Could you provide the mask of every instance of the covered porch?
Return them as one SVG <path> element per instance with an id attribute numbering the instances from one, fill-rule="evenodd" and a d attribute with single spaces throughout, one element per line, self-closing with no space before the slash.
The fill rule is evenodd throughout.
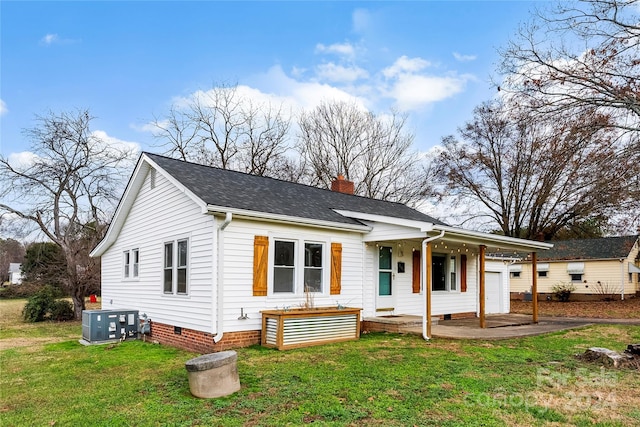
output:
<path id="1" fill-rule="evenodd" d="M 424 338 L 431 338 L 434 327 L 452 319 L 469 318 L 480 329 L 493 329 L 499 318 L 489 315 L 497 311 L 487 310 L 487 303 L 498 291 L 506 309 L 497 312 L 504 314 L 508 313 L 508 289 L 504 293 L 502 287 L 487 289 L 487 277 L 491 276 L 486 264 L 497 259 L 504 264 L 503 282 L 508 284 L 508 266 L 518 254 L 527 253 L 533 264 L 532 284 L 533 314 L 527 321 L 510 319 L 508 324 L 538 323 L 537 290 L 537 251 L 550 249 L 550 244 L 466 230 L 435 224 L 404 224 L 400 235 L 397 228 L 393 234 L 387 228 L 375 227 L 380 232 L 373 232 L 365 237 L 365 244 L 379 254 L 378 277 L 371 278 L 376 282 L 374 300 L 375 311 L 365 314 L 365 330 L 383 330 L 396 332 L 419 327 Z M 409 299 L 406 295 L 392 296 L 391 283 L 396 273 L 400 275 L 406 271 L 411 274 L 411 290 L 405 289 L 414 305 L 408 304 Z M 410 252 L 411 263 L 399 262 L 395 265 L 392 253 L 394 249 L 402 256 L 409 258 L 405 253 Z M 384 291 L 389 294 L 386 300 L 381 296 Z M 402 289 L 395 291 L 402 295 Z"/>

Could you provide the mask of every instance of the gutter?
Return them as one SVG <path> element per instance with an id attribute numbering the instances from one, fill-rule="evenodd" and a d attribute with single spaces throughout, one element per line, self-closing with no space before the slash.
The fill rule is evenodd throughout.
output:
<path id="1" fill-rule="evenodd" d="M 222 339 L 224 334 L 223 329 L 224 314 L 223 311 L 223 296 L 224 298 L 223 285 L 224 280 L 223 271 L 222 254 L 223 244 L 222 239 L 224 231 L 231 222 L 233 218 L 232 212 L 226 212 L 224 222 L 217 228 L 217 299 L 216 303 L 217 327 L 216 326 L 217 333 L 213 338 L 214 345 Z"/>
<path id="2" fill-rule="evenodd" d="M 426 245 L 430 242 L 439 239 L 445 235 L 445 231 L 441 229 L 440 234 L 435 236 L 424 239 L 421 246 L 422 252 L 421 257 L 423 261 L 422 264 L 423 264 L 422 273 L 422 281 L 424 285 L 425 298 L 423 298 L 423 315 L 422 336 L 424 340 L 430 340 L 430 338 L 427 334 L 427 323 L 430 322 L 431 314 L 431 304 L 427 304 L 427 295 L 430 295 L 431 291 L 427 285 L 428 280 L 426 275 L 427 271 L 427 262 Z"/>
<path id="3" fill-rule="evenodd" d="M 265 221 L 277 223 L 305 225 L 317 228 L 344 231 L 366 233 L 370 232 L 373 228 L 362 224 L 351 224 L 333 221 L 299 217 L 288 215 L 254 211 L 211 205 L 207 205 L 206 211 L 210 213 L 232 213 L 238 219 L 248 219 Z"/>

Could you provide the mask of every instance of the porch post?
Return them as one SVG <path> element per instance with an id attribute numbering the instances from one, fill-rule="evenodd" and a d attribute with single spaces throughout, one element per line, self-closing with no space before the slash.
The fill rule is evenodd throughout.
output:
<path id="1" fill-rule="evenodd" d="M 480 328 L 486 328 L 485 309 L 485 259 L 486 245 L 480 245 L 479 248 L 479 312 Z"/>
<path id="2" fill-rule="evenodd" d="M 425 281 L 425 289 L 426 306 L 427 336 L 431 338 L 432 317 L 431 300 L 432 278 L 431 270 L 432 260 L 432 246 L 431 242 L 427 242 L 426 245 L 425 268 L 424 267 Z"/>
<path id="3" fill-rule="evenodd" d="M 532 319 L 533 323 L 538 323 L 538 306 L 537 283 L 537 252 L 531 252 L 532 260 L 532 303 L 533 317 Z"/>

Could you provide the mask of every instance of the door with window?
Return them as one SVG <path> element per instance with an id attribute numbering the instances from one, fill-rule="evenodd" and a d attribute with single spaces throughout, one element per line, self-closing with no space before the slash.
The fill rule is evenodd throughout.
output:
<path id="1" fill-rule="evenodd" d="M 378 260 L 378 280 L 376 306 L 377 309 L 390 308 L 394 308 L 394 295 L 392 261 L 392 248 L 383 246 L 384 247 L 379 247 Z"/>

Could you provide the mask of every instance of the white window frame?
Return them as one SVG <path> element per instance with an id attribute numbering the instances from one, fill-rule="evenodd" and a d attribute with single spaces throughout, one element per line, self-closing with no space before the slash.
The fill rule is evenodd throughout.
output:
<path id="1" fill-rule="evenodd" d="M 330 263 L 329 250 L 330 244 L 326 240 L 311 238 L 296 238 L 284 235 L 270 236 L 269 249 L 268 295 L 271 297 L 298 297 L 305 294 L 305 272 L 308 268 L 321 269 L 321 292 L 312 291 L 313 295 L 321 296 L 328 295 L 330 285 L 328 284 Z M 276 242 L 290 242 L 294 244 L 293 279 L 293 292 L 276 292 L 274 288 L 275 282 L 275 269 L 279 267 L 275 263 L 275 246 Z M 318 244 L 322 245 L 322 267 L 305 267 L 305 252 L 307 244 Z"/>
<path id="2" fill-rule="evenodd" d="M 189 242 L 189 238 L 177 238 L 177 239 L 165 241 L 162 246 L 162 273 L 161 277 L 162 291 L 164 295 L 173 295 L 184 296 L 189 295 L 190 248 Z M 179 278 L 180 272 L 184 272 L 184 292 L 180 292 L 178 288 L 179 284 Z M 171 271 L 171 289 L 167 291 L 166 284 L 166 272 Z M 180 248 L 183 244 L 186 245 L 186 255 L 181 265 L 180 252 Z M 170 261 L 171 265 L 167 265 L 167 246 L 171 244 Z"/>
<path id="3" fill-rule="evenodd" d="M 307 292 L 307 287 L 305 279 L 306 272 L 309 270 L 314 271 L 320 271 L 320 291 L 310 290 L 308 291 L 317 294 L 324 294 L 326 287 L 325 273 L 326 267 L 326 249 L 327 245 L 323 242 L 311 241 L 303 241 L 302 243 L 303 259 L 301 263 L 302 265 L 302 280 L 303 292 Z M 321 267 L 307 266 L 307 258 L 306 253 L 307 249 L 307 245 L 321 245 Z"/>
<path id="4" fill-rule="evenodd" d="M 139 277 L 139 248 L 136 248 L 123 251 L 123 279 L 128 280 L 137 280 Z M 138 262 L 135 262 L 136 258 Z"/>

